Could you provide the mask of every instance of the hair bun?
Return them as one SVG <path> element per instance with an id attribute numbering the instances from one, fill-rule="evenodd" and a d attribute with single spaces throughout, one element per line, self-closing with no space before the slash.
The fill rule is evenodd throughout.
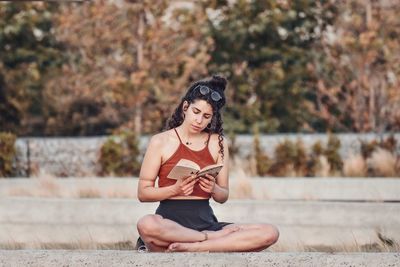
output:
<path id="1" fill-rule="evenodd" d="M 214 87 L 215 87 L 223 91 L 225 90 L 227 84 L 227 80 L 222 76 L 218 75 L 213 75 L 211 81 L 210 79 L 210 84 Z"/>

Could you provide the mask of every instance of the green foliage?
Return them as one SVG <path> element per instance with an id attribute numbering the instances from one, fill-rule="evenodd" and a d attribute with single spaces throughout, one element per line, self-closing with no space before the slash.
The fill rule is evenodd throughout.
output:
<path id="1" fill-rule="evenodd" d="M 58 110 L 54 113 L 58 113 L 56 117 L 49 117 L 47 121 L 47 127 L 45 133 L 47 135 L 57 135 L 61 133 L 68 136 L 100 135 L 101 134 L 110 133 L 112 128 L 113 129 L 118 127 L 120 123 L 119 117 L 115 115 L 111 109 L 107 108 L 103 102 L 98 100 L 97 95 L 93 97 L 83 97 L 81 96 L 68 103 L 67 106 L 59 105 Z M 57 102 L 51 103 L 56 104 Z"/>
<path id="2" fill-rule="evenodd" d="M 136 136 L 134 132 L 126 130 L 124 130 L 117 134 L 112 136 L 107 139 L 101 148 L 100 153 L 99 163 L 101 167 L 100 175 L 123 176 L 138 176 L 140 169 L 140 163 L 138 160 L 140 153 L 138 145 L 138 141 Z"/>
<path id="3" fill-rule="evenodd" d="M 108 134 L 117 128 L 131 128 L 140 133 L 159 132 L 181 96 L 183 89 L 187 87 L 193 79 L 198 79 L 207 75 L 206 64 L 210 58 L 207 52 L 212 43 L 210 39 L 204 37 L 201 29 L 206 26 L 204 13 L 194 5 L 191 13 L 181 8 L 169 9 L 170 0 L 159 1 L 122 1 L 117 5 L 111 1 L 87 1 L 77 8 L 73 5 L 65 5 L 57 17 L 55 30 L 57 38 L 66 46 L 65 53 L 71 59 L 62 66 L 62 72 L 49 81 L 45 88 L 47 109 L 52 111 L 46 117 L 48 124 L 48 133 L 52 135 L 66 134 L 71 135 L 85 135 Z"/>
<path id="4" fill-rule="evenodd" d="M 19 135 L 30 134 L 42 134 L 44 123 L 42 117 L 44 113 L 42 99 L 42 91 L 48 77 L 47 74 L 53 70 L 58 68 L 61 62 L 64 58 L 60 44 L 57 42 L 52 32 L 52 17 L 56 12 L 58 5 L 49 3 L 40 3 L 18 2 L 13 1 L 0 3 L 0 114 L 0 128 L 7 131 L 17 132 Z"/>
<path id="5" fill-rule="evenodd" d="M 329 134 L 328 141 L 325 148 L 320 141 L 315 142 L 311 148 L 311 152 L 308 158 L 307 176 L 314 176 L 317 170 L 321 167 L 319 159 L 320 156 L 325 156 L 330 166 L 330 171 L 336 171 L 341 172 L 343 167 L 343 162 L 339 153 L 340 148 L 341 144 L 339 138 L 333 134 Z"/>
<path id="6" fill-rule="evenodd" d="M 360 145 L 360 147 L 361 153 L 364 159 L 369 158 L 373 152 L 378 146 L 378 142 L 375 140 L 369 141 L 371 142 L 360 140 L 359 139 Z"/>
<path id="7" fill-rule="evenodd" d="M 4 132 L 0 132 L 0 177 L 5 177 L 12 176 L 14 172 L 13 163 L 14 158 L 16 154 L 15 146 L 16 136 L 13 134 Z"/>
<path id="8" fill-rule="evenodd" d="M 320 141 L 316 141 L 311 148 L 311 152 L 308 159 L 307 167 L 307 171 L 306 176 L 310 177 L 315 176 L 315 174 L 319 168 L 319 157 L 324 154 L 324 148 L 321 142 Z"/>
<path id="9" fill-rule="evenodd" d="M 313 177 L 320 166 L 319 157 L 324 156 L 326 157 L 331 167 L 331 171 L 341 171 L 342 169 L 343 163 L 339 153 L 340 145 L 340 141 L 335 135 L 330 135 L 326 147 L 324 147 L 320 141 L 314 143 L 311 148 L 311 152 L 308 154 L 303 143 L 300 139 L 295 142 L 285 139 L 286 140 L 275 147 L 275 155 L 271 166 L 268 171 L 268 173 L 274 176 L 302 176 Z"/>
<path id="10" fill-rule="evenodd" d="M 314 143 L 312 147 L 312 155 L 317 156 L 319 156 L 323 154 L 324 150 L 322 143 L 319 141 L 318 141 Z"/>
<path id="11" fill-rule="evenodd" d="M 341 171 L 343 166 L 343 163 L 340 156 L 339 151 L 341 144 L 341 143 L 338 137 L 334 135 L 330 134 L 328 140 L 327 146 L 325 150 L 324 149 L 324 154 L 326 157 L 331 167 L 332 172 L 333 171 Z"/>
<path id="12" fill-rule="evenodd" d="M 228 100 L 224 118 L 225 128 L 237 133 L 249 133 L 254 122 L 259 122 L 260 132 L 365 131 L 383 132 L 400 130 L 400 103 L 398 51 L 400 51 L 398 15 L 400 8 L 398 1 L 368 1 L 354 0 L 338 2 L 330 1 L 283 1 L 277 0 L 255 1 L 224 1 L 214 0 L 194 1 L 191 9 L 175 8 L 165 24 L 166 15 L 171 1 L 123 1 L 118 5 L 104 1 L 91 1 L 77 6 L 40 2 L 5 1 L 0 6 L 0 129 L 23 135 L 89 135 L 108 134 L 121 126 L 148 133 L 159 131 L 187 86 L 192 81 L 216 72 L 226 75 L 230 83 L 226 91 Z"/>
<path id="13" fill-rule="evenodd" d="M 400 30 L 398 16 L 400 9 L 400 1 L 374 1 L 350 0 L 341 2 L 338 6 L 341 11 L 327 34 L 317 43 L 313 50 L 314 58 L 310 63 L 310 71 L 314 73 L 315 81 L 310 85 L 313 89 L 317 102 L 316 109 L 314 115 L 322 118 L 329 128 L 339 131 L 368 132 L 383 133 L 387 131 L 400 131 L 400 80 L 396 78 L 400 75 L 399 53 L 400 49 Z"/>
<path id="14" fill-rule="evenodd" d="M 275 156 L 274 161 L 269 171 L 272 175 L 277 176 L 286 176 L 290 172 L 294 175 L 298 176 L 302 176 L 306 173 L 307 167 L 307 156 L 305 148 L 303 143 L 299 139 L 295 142 L 285 139 L 283 143 L 278 144 L 275 148 Z"/>
<path id="15" fill-rule="evenodd" d="M 361 153 L 364 158 L 365 159 L 369 158 L 374 151 L 378 148 L 386 149 L 387 150 L 394 154 L 396 153 L 397 143 L 396 139 L 392 134 L 385 139 L 383 138 L 380 140 L 374 140 L 370 141 L 370 142 L 359 139 Z"/>
<path id="16" fill-rule="evenodd" d="M 231 130 L 228 135 L 230 141 L 229 150 L 229 154 L 232 159 L 236 158 L 236 157 L 239 152 L 239 148 L 236 143 L 236 136 Z"/>
<path id="17" fill-rule="evenodd" d="M 267 154 L 263 151 L 261 146 L 260 143 L 260 137 L 259 133 L 258 128 L 256 125 L 254 129 L 253 149 L 254 149 L 256 164 L 256 169 L 257 173 L 259 176 L 263 176 L 267 174 L 271 164 L 271 162 Z"/>
<path id="18" fill-rule="evenodd" d="M 277 1 L 273 0 L 265 1 L 244 1 L 240 0 L 228 3 L 224 1 L 209 1 L 204 5 L 208 8 L 213 7 L 219 15 L 215 18 L 210 19 L 210 34 L 215 42 L 215 48 L 212 52 L 213 60 L 210 65 L 211 71 L 218 71 L 227 75 L 230 82 L 229 98 L 232 104 L 227 107 L 227 127 L 231 127 L 238 132 L 246 132 L 255 121 L 260 122 L 260 132 L 280 132 L 311 131 L 314 125 L 307 107 L 313 100 L 307 84 L 311 78 L 307 68 L 313 53 L 311 49 L 312 45 L 319 40 L 320 36 L 316 31 L 322 31 L 327 23 L 333 20 L 336 13 L 335 5 L 325 1 L 321 3 L 316 1 Z"/>

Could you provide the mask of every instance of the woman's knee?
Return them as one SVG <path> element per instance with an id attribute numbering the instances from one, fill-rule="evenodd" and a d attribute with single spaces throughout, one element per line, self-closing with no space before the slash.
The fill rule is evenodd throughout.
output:
<path id="1" fill-rule="evenodd" d="M 279 238 L 279 231 L 275 226 L 267 224 L 263 225 L 262 226 L 263 232 L 264 232 L 263 236 L 265 237 L 265 244 L 269 246 L 275 243 L 276 243 Z"/>
<path id="2" fill-rule="evenodd" d="M 153 234 L 157 233 L 159 228 L 160 223 L 163 218 L 159 215 L 145 215 L 144 217 L 140 218 L 138 222 L 137 223 L 137 227 L 138 231 L 141 236 Z"/>

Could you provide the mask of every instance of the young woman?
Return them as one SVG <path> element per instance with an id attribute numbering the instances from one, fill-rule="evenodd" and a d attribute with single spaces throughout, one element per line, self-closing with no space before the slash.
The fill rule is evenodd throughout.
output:
<path id="1" fill-rule="evenodd" d="M 210 251 L 214 252 L 237 251 L 260 251 L 268 247 L 277 241 L 279 233 L 276 227 L 266 224 L 238 224 L 218 222 L 209 203 L 210 198 L 219 203 L 227 201 L 229 193 L 228 170 L 229 153 L 227 143 L 223 136 L 222 120 L 220 111 L 225 103 L 224 91 L 226 86 L 226 80 L 218 75 L 211 78 L 195 82 L 189 88 L 167 124 L 167 130 L 155 135 L 151 138 L 142 164 L 138 188 L 138 199 L 143 202 L 161 202 L 155 214 L 142 217 L 138 222 L 137 226 L 140 237 L 137 244 L 144 243 L 148 251 Z M 167 179 L 168 174 L 180 159 L 188 159 L 197 163 L 202 168 L 213 163 L 223 163 L 224 166 L 215 178 L 208 174 L 203 177 L 196 178 L 193 175 L 181 180 Z M 158 187 L 154 186 L 158 176 Z"/>

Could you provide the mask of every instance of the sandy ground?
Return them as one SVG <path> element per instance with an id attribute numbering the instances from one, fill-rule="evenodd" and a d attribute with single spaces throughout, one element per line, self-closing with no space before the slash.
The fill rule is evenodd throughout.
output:
<path id="1" fill-rule="evenodd" d="M 137 266 L 156 267 L 161 266 L 165 267 L 172 266 L 227 266 L 231 267 L 258 266 L 295 266 L 299 267 L 320 266 L 330 267 L 331 266 L 363 266 L 368 267 L 391 266 L 395 267 L 400 265 L 400 253 L 270 253 L 266 252 L 254 253 L 141 253 L 129 251 L 116 251 L 112 250 L 104 251 L 79 251 L 57 250 L 0 250 L 0 266 L 8 267 L 19 266 L 52 266 L 56 267 L 63 266 Z"/>

